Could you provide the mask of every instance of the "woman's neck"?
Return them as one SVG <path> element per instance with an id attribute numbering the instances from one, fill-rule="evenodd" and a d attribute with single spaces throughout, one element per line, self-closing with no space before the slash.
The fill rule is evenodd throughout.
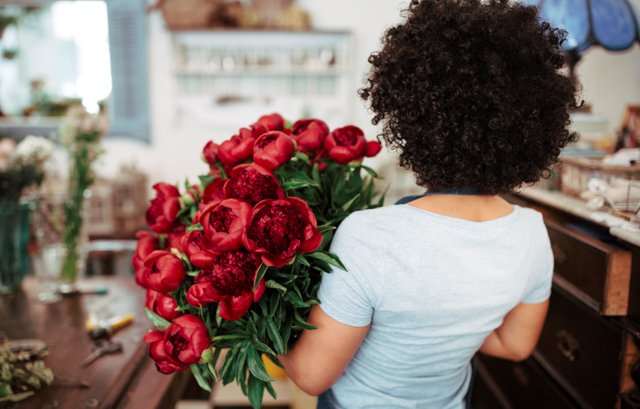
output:
<path id="1" fill-rule="evenodd" d="M 408 205 L 434 213 L 450 217 L 459 218 L 465 220 L 479 222 L 486 221 L 502 217 L 510 214 L 513 210 L 513 206 L 499 196 L 462 195 L 448 194 L 430 194 L 408 203 Z"/>

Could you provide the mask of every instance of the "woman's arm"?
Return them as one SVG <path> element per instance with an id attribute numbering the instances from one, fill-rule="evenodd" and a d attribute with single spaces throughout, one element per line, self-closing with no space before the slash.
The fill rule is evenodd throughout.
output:
<path id="1" fill-rule="evenodd" d="M 521 303 L 511 310 L 505 317 L 502 325 L 492 332 L 485 340 L 480 349 L 481 353 L 500 358 L 509 359 L 515 361 L 521 361 L 529 357 L 535 348 L 537 343 L 542 329 L 549 305 L 549 300 L 540 303 L 532 304 Z"/>
<path id="2" fill-rule="evenodd" d="M 330 317 L 316 304 L 312 308 L 308 322 L 317 327 L 317 330 L 305 330 L 293 349 L 285 355 L 279 357 L 288 375 L 302 390 L 311 395 L 318 395 L 331 387 L 342 374 L 352 359 L 369 330 L 369 326 L 361 327 L 354 327 L 343 324 Z"/>

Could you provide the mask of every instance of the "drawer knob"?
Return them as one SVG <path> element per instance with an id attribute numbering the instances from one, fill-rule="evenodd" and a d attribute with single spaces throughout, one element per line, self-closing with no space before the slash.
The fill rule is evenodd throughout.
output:
<path id="1" fill-rule="evenodd" d="M 557 341 L 556 345 L 561 354 L 571 362 L 576 361 L 579 357 L 579 343 L 567 330 L 561 330 L 556 333 L 556 337 Z"/>
<path id="2" fill-rule="evenodd" d="M 567 259 L 567 256 L 565 251 L 558 245 L 554 243 L 553 243 L 551 247 L 556 265 L 560 265 L 564 264 Z"/>

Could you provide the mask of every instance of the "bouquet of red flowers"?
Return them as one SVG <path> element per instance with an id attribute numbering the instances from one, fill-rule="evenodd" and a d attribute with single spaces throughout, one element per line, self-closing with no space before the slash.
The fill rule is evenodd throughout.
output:
<path id="1" fill-rule="evenodd" d="M 136 282 L 147 290 L 147 312 L 156 329 L 144 337 L 158 370 L 166 374 L 190 368 L 201 387 L 210 391 L 211 384 L 219 379 L 224 383 L 237 382 L 254 407 L 260 407 L 264 390 L 276 397 L 261 357 L 265 355 L 279 366 L 278 355 L 286 353 L 304 329 L 314 329 L 306 320 L 312 305 L 318 303 L 316 296 L 322 275 L 335 267 L 344 269 L 338 258 L 328 251 L 334 230 L 353 211 L 382 205 L 382 198 L 375 199 L 373 170 L 361 164 L 363 157 L 376 155 L 382 146 L 376 141 L 367 142 L 362 131 L 353 125 L 330 131 L 324 121 L 306 118 L 288 126 L 279 114 L 262 116 L 257 122 L 220 144 L 211 141 L 205 145 L 201 156 L 209 164 L 210 172 L 200 177 L 200 184 L 185 183 L 183 193 L 175 186 L 164 183 L 154 184 L 156 194 L 146 213 L 146 220 L 153 232 L 141 232 L 133 261 Z M 216 365 L 224 350 L 222 366 Z"/>

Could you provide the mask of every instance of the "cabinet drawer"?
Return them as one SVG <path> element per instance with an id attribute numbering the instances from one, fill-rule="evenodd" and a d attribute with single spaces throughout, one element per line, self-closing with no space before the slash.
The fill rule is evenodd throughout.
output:
<path id="1" fill-rule="evenodd" d="M 577 408 L 571 399 L 563 393 L 553 381 L 532 359 L 517 363 L 505 360 L 483 356 L 478 356 L 476 363 L 478 381 L 494 387 L 498 391 L 492 391 L 494 395 L 499 396 L 496 402 L 506 401 L 506 404 L 502 403 L 493 407 L 500 408 L 534 409 L 547 408 L 562 409 Z M 476 398 L 472 394 L 473 408 L 481 397 Z"/>
<path id="2" fill-rule="evenodd" d="M 584 408 L 613 408 L 617 393 L 621 391 L 621 370 L 626 343 L 626 337 L 622 330 L 603 319 L 595 312 L 561 289 L 554 286 L 550 303 L 550 308 L 534 357 Z"/>
<path id="3" fill-rule="evenodd" d="M 638 325 L 640 326 L 640 253 L 640 249 L 636 249 L 633 253 L 632 262 L 632 272 L 630 281 L 629 298 L 629 318 Z"/>
<path id="4" fill-rule="evenodd" d="M 598 240 L 586 234 L 566 227 L 547 219 L 545 223 L 548 230 L 554 255 L 554 281 L 603 315 L 618 316 L 627 315 L 629 300 L 629 286 L 631 274 L 631 253 L 621 247 Z"/>

